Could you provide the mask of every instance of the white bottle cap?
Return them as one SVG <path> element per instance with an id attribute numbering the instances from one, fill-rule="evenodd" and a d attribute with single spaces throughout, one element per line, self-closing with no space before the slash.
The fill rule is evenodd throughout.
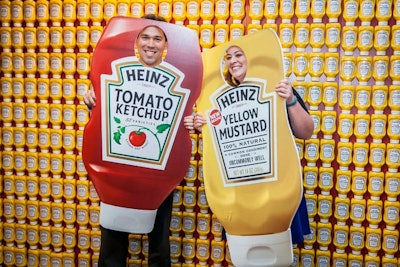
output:
<path id="1" fill-rule="evenodd" d="M 281 266 L 288 267 L 292 262 L 293 256 L 293 252 L 291 238 L 291 232 L 289 228 L 287 231 L 272 234 L 262 235 L 243 236 L 226 234 L 230 252 L 232 262 L 237 267 L 241 267 L 272 266 L 277 267 Z"/>
<path id="2" fill-rule="evenodd" d="M 122 207 L 109 204 L 101 202 L 100 217 L 100 225 L 108 229 L 125 232 L 134 233 L 139 233 L 143 234 L 151 232 L 154 226 L 155 216 L 156 218 L 157 209 L 153 210 L 144 210 L 129 208 Z"/>

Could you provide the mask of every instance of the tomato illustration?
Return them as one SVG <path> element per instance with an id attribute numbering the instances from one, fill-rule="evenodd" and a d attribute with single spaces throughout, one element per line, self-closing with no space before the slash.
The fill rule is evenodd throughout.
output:
<path id="1" fill-rule="evenodd" d="M 137 131 L 132 131 L 129 135 L 129 140 L 132 145 L 136 147 L 140 147 L 141 146 L 145 143 L 146 139 L 146 134 L 144 133 L 139 130 Z"/>

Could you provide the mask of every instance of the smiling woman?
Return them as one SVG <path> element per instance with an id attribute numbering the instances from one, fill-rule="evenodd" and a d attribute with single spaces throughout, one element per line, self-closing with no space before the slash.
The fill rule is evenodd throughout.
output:
<path id="1" fill-rule="evenodd" d="M 235 45 L 228 48 L 224 56 L 224 62 L 225 66 L 223 72 L 224 78 L 226 82 L 230 85 L 235 87 L 242 83 L 246 75 L 247 69 L 247 59 L 245 54 L 240 47 Z"/>

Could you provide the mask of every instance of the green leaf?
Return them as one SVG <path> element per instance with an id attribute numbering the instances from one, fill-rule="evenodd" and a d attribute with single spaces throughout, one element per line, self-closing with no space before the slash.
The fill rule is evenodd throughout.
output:
<path id="1" fill-rule="evenodd" d="M 156 127 L 157 129 L 157 133 L 162 133 L 169 128 L 170 128 L 170 124 L 161 124 Z"/>
<path id="2" fill-rule="evenodd" d="M 120 130 L 121 133 L 125 133 L 125 131 L 126 127 L 124 126 L 125 127 L 121 127 Z"/>
<path id="3" fill-rule="evenodd" d="M 116 132 L 114 132 L 113 137 L 114 141 L 119 144 L 121 145 L 120 141 L 121 137 L 121 133 L 118 131 Z"/>
<path id="4" fill-rule="evenodd" d="M 119 124 L 121 123 L 121 120 L 119 118 L 115 117 L 114 116 L 114 121 Z"/>

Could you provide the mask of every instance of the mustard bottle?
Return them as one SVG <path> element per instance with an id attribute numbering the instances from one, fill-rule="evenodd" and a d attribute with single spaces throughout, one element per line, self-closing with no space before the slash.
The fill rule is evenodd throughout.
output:
<path id="1" fill-rule="evenodd" d="M 366 164 L 367 166 L 368 160 L 369 144 L 367 143 L 354 142 L 353 155 L 353 163 L 355 166 L 355 170 L 358 171 L 363 172 L 365 169 Z"/>
<path id="2" fill-rule="evenodd" d="M 382 216 L 383 202 L 380 200 L 376 200 L 368 199 L 367 202 L 367 208 L 366 219 L 369 223 L 369 226 L 372 227 L 377 227 L 382 220 Z"/>
<path id="3" fill-rule="evenodd" d="M 208 49 L 214 46 L 214 25 L 210 24 L 204 24 L 204 21 L 202 25 L 200 25 L 200 44 L 203 50 L 204 49 Z"/>
<path id="4" fill-rule="evenodd" d="M 307 19 L 310 14 L 310 1 L 306 0 L 301 0 L 303 1 L 297 1 L 296 3 L 295 10 L 295 14 L 298 19 L 298 22 L 303 23 L 301 22 L 306 22 Z"/>
<path id="5" fill-rule="evenodd" d="M 279 2 L 276 0 L 265 0 L 265 4 L 264 1 L 256 0 L 252 0 L 254 1 L 250 1 L 250 5 L 254 9 L 250 11 L 254 14 L 258 14 L 260 8 L 263 13 L 267 23 L 275 23 L 275 21 L 278 16 L 279 6 Z M 263 3 L 264 5 L 264 10 L 263 7 Z"/>
<path id="6" fill-rule="evenodd" d="M 369 225 L 366 229 L 366 233 L 365 238 L 366 236 L 365 245 L 366 249 L 371 253 L 378 253 L 381 248 L 381 242 L 382 234 L 382 230 L 376 226 Z"/>
<path id="7" fill-rule="evenodd" d="M 378 55 L 373 58 L 373 77 L 375 80 L 377 85 L 383 85 L 386 79 L 389 75 L 389 57 L 387 56 L 380 56 Z"/>
<path id="8" fill-rule="evenodd" d="M 351 0 L 346 0 L 348 1 L 344 1 L 344 5 L 343 16 L 346 23 L 346 25 L 354 25 L 358 17 L 359 1 Z"/>
<path id="9" fill-rule="evenodd" d="M 388 24 L 388 20 L 391 18 L 392 14 L 392 1 L 390 0 L 378 0 L 376 3 L 376 12 L 375 17 L 377 18 L 379 25 L 386 25 Z"/>
<path id="10" fill-rule="evenodd" d="M 318 195 L 318 211 L 317 213 L 320 219 L 320 222 L 327 222 L 331 216 L 332 214 L 332 204 L 333 204 L 331 195 L 329 195 L 329 192 L 325 192 L 322 194 Z"/>
<path id="11" fill-rule="evenodd" d="M 295 52 L 294 55 L 294 72 L 298 79 L 302 81 L 308 72 L 308 68 L 309 62 L 308 53 L 304 52 Z"/>
<path id="12" fill-rule="evenodd" d="M 342 80 L 346 83 L 351 83 L 355 77 L 356 75 L 356 58 L 353 56 L 348 56 L 346 55 L 342 57 L 341 61 L 340 72 L 340 76 Z"/>
<path id="13" fill-rule="evenodd" d="M 22 25 L 23 19 L 23 2 L 21 1 L 11 1 L 11 7 L 10 5 L 11 11 L 11 19 L 14 25 L 15 26 L 19 27 Z"/>
<path id="14" fill-rule="evenodd" d="M 191 264 L 193 263 L 193 258 L 194 260 L 196 250 L 195 247 L 195 238 L 189 238 L 183 237 L 182 240 L 182 255 L 184 258 L 186 263 Z"/>
<path id="15" fill-rule="evenodd" d="M 370 116 L 369 114 L 355 114 L 354 131 L 354 135 L 356 136 L 357 142 L 361 142 L 365 141 L 369 134 Z"/>
<path id="16" fill-rule="evenodd" d="M 341 45 L 345 53 L 345 55 L 352 55 L 357 47 L 358 27 L 354 26 L 349 26 L 347 25 L 342 28 L 342 41 Z"/>
<path id="17" fill-rule="evenodd" d="M 395 201 L 386 200 L 385 199 L 384 204 L 383 220 L 385 223 L 387 228 L 393 229 L 398 223 L 400 219 L 399 214 L 400 206 L 399 202 Z"/>
<path id="18" fill-rule="evenodd" d="M 211 243 L 211 253 L 210 258 L 213 260 L 214 264 L 221 264 L 225 257 L 225 249 L 224 251 L 225 245 L 225 240 L 218 241 L 216 240 L 212 240 Z"/>
<path id="19" fill-rule="evenodd" d="M 203 22 L 203 24 L 211 24 L 212 19 L 213 19 L 215 14 L 214 11 L 214 0 L 207 0 L 205 1 L 201 1 L 200 6 L 200 17 L 202 18 Z"/>
<path id="20" fill-rule="evenodd" d="M 197 21 L 199 20 L 200 16 L 200 2 L 202 1 L 196 0 L 189 0 L 187 3 L 187 17 L 189 21 L 189 24 L 193 24 L 197 25 Z"/>
<path id="21" fill-rule="evenodd" d="M 360 1 L 359 17 L 362 25 L 370 25 L 371 20 L 374 18 L 375 14 L 375 1 L 373 0 L 368 0 L 364 1 Z"/>
<path id="22" fill-rule="evenodd" d="M 197 221 L 196 226 L 197 224 L 196 232 L 199 234 L 199 238 L 202 239 L 207 239 L 209 232 L 210 234 L 211 224 L 211 215 L 208 213 L 198 213 L 197 216 Z"/>
<path id="23" fill-rule="evenodd" d="M 386 51 L 389 47 L 390 43 L 390 26 L 386 25 L 376 25 L 374 29 L 374 41 L 373 45 L 377 52 L 377 55 L 385 55 Z"/>
<path id="24" fill-rule="evenodd" d="M 400 128 L 399 129 L 400 125 L 399 123 L 400 117 L 398 114 L 389 114 L 387 118 L 388 123 L 387 134 L 388 135 L 390 139 L 390 143 L 398 143 L 399 141 L 398 132 L 399 134 Z"/>
<path id="25" fill-rule="evenodd" d="M 328 47 L 328 51 L 331 52 L 336 52 L 340 43 L 340 30 L 341 26 L 340 23 L 327 23 L 326 26 L 326 41 L 325 39 L 326 44 Z"/>
<path id="26" fill-rule="evenodd" d="M 337 163 L 339 164 L 339 168 L 343 170 L 347 170 L 352 161 L 352 156 L 353 144 L 348 142 L 344 142 L 340 141 L 337 146 Z"/>
<path id="27" fill-rule="evenodd" d="M 89 15 L 91 22 L 92 20 L 93 25 L 100 25 L 102 20 L 103 20 L 103 0 L 91 0 L 89 4 L 89 11 L 90 15 Z"/>
<path id="28" fill-rule="evenodd" d="M 305 101 L 308 99 L 308 82 L 296 80 L 296 81 L 293 82 L 293 88 L 298 92 L 304 102 Z"/>
<path id="29" fill-rule="evenodd" d="M 338 18 L 340 15 L 342 11 L 341 8 L 341 0 L 327 0 L 326 7 L 326 15 L 328 16 L 329 20 L 329 22 L 337 22 Z"/>
<path id="30" fill-rule="evenodd" d="M 73 26 L 76 19 L 76 1 L 70 0 L 64 0 L 62 3 L 62 15 L 66 26 Z"/>
<path id="31" fill-rule="evenodd" d="M 130 16 L 130 0 L 119 0 L 121 1 L 117 1 L 116 6 L 116 14 L 119 16 Z M 104 7 L 104 3 L 103 1 L 103 5 Z M 104 13 L 103 16 L 104 18 Z M 167 21 L 169 21 L 168 19 Z"/>
<path id="32" fill-rule="evenodd" d="M 328 247 L 329 245 L 332 241 L 332 224 L 327 221 L 328 220 L 323 219 L 319 222 L 317 222 L 317 243 L 322 247 Z"/>
<path id="33" fill-rule="evenodd" d="M 318 185 L 318 178 L 319 170 L 317 166 L 304 166 L 303 171 L 303 185 L 305 189 L 305 193 L 310 194 L 314 194 L 316 189 Z"/>
<path id="34" fill-rule="evenodd" d="M 60 0 L 50 0 L 49 9 L 49 18 L 54 26 L 60 26 L 62 19 L 62 1 Z"/>
<path id="35" fill-rule="evenodd" d="M 220 241 L 222 240 L 222 226 L 220 222 L 214 214 L 212 214 L 211 221 L 211 232 L 213 235 L 215 240 Z"/>
<path id="36" fill-rule="evenodd" d="M 344 222 L 338 222 L 338 223 L 334 225 L 334 230 L 333 244 L 334 244 L 336 248 L 336 252 L 344 253 L 345 252 L 345 248 L 349 245 L 348 244 L 349 226 Z"/>
<path id="37" fill-rule="evenodd" d="M 71 200 L 67 200 L 65 204 L 64 205 L 64 210 L 63 219 L 65 224 L 70 225 L 71 225 L 75 224 L 76 220 L 76 203 L 71 202 Z M 65 183 L 64 184 L 65 186 Z"/>
<path id="38" fill-rule="evenodd" d="M 386 254 L 382 256 L 381 263 L 383 267 L 394 267 L 398 265 L 398 261 L 393 255 L 389 254 Z"/>
<path id="39" fill-rule="evenodd" d="M 280 23 L 279 32 L 280 40 L 282 47 L 283 51 L 285 52 L 289 50 L 293 44 L 294 40 L 294 25 L 290 23 L 282 23 L 281 25 Z"/>
<path id="40" fill-rule="evenodd" d="M 284 68 L 285 77 L 290 77 L 293 71 L 292 63 L 293 61 L 293 57 L 292 59 L 293 54 L 289 52 L 284 52 L 283 56 L 283 60 Z"/>
<path id="41" fill-rule="evenodd" d="M 210 241 L 208 240 L 197 239 L 196 242 L 196 258 L 199 260 L 200 264 L 208 263 L 207 262 L 210 256 Z"/>
<path id="42" fill-rule="evenodd" d="M 376 143 L 374 142 L 370 144 L 370 151 L 369 162 L 372 168 L 373 173 L 374 172 L 378 172 L 382 170 L 381 169 L 385 162 L 386 144 L 382 143 Z"/>
<path id="43" fill-rule="evenodd" d="M 390 44 L 394 51 L 394 55 L 398 55 L 399 54 L 400 38 L 399 32 L 400 30 L 400 25 L 394 25 L 392 26 L 391 27 L 391 33 L 392 39 L 391 37 L 391 42 Z"/>
<path id="44" fill-rule="evenodd" d="M 358 36 L 358 41 L 357 46 L 360 51 L 360 55 L 368 55 L 370 50 L 373 46 L 373 27 L 371 26 L 361 26 L 359 27 Z M 363 4 L 364 3 L 368 1 L 363 1 L 362 6 Z"/>
<path id="45" fill-rule="evenodd" d="M 371 57 L 367 56 L 359 56 L 357 59 L 357 72 L 356 76 L 360 84 L 364 84 L 368 82 L 372 76 L 372 61 Z"/>
<path id="46" fill-rule="evenodd" d="M 371 200 L 378 200 L 381 198 L 380 197 L 384 191 L 384 174 L 380 172 L 378 172 L 370 171 L 368 174 L 368 186 L 367 190 L 370 195 Z"/>
<path id="47" fill-rule="evenodd" d="M 206 198 L 205 191 L 204 187 L 198 187 L 198 192 L 197 205 L 200 209 L 200 212 L 207 213 L 208 213 L 209 206 Z"/>
<path id="48" fill-rule="evenodd" d="M 172 236 L 177 237 L 178 237 L 180 232 L 182 228 L 182 212 L 180 211 L 172 211 L 170 227 L 169 229 L 170 229 Z"/>
<path id="49" fill-rule="evenodd" d="M 365 228 L 359 224 L 354 224 L 350 226 L 350 230 L 349 245 L 352 250 L 352 253 L 356 254 L 354 255 L 360 254 L 361 250 L 364 248 L 365 232 Z"/>
<path id="50" fill-rule="evenodd" d="M 326 10 L 325 4 L 326 6 L 326 1 L 324 0 L 314 0 L 312 1 L 311 2 L 311 6 L 310 11 L 312 19 L 313 17 L 313 22 L 318 23 L 320 23 L 325 14 Z"/>
<path id="51" fill-rule="evenodd" d="M 390 255 L 394 255 L 398 250 L 399 233 L 395 229 L 391 229 L 385 228 L 384 230 L 383 228 L 382 239 L 382 248 L 386 253 Z"/>
<path id="52" fill-rule="evenodd" d="M 183 204 L 185 207 L 186 211 L 191 212 L 195 206 L 196 204 L 196 198 L 197 188 L 193 186 L 184 186 L 183 189 Z"/>
<path id="53" fill-rule="evenodd" d="M 351 199 L 351 203 L 350 218 L 352 220 L 353 224 L 361 225 L 361 224 L 365 219 L 366 204 L 366 200 L 359 196 L 355 196 L 355 197 Z"/>
<path id="54" fill-rule="evenodd" d="M 337 116 L 335 111 L 324 110 L 321 114 L 321 122 L 322 120 L 321 126 L 321 130 L 324 135 L 324 138 L 329 139 L 331 139 L 333 135 L 336 131 L 336 116 Z"/>
<path id="55" fill-rule="evenodd" d="M 334 201 L 335 205 L 334 216 L 337 221 L 341 223 L 346 223 L 347 219 L 348 220 L 350 213 L 350 199 L 348 198 L 337 197 Z"/>
<path id="56" fill-rule="evenodd" d="M 309 224 L 310 226 L 310 234 L 304 236 L 304 248 L 309 249 L 311 249 L 316 241 L 316 222 L 311 219 L 310 220 Z"/>
<path id="57" fill-rule="evenodd" d="M 308 23 L 300 22 L 295 24 L 295 32 L 294 43 L 297 49 L 297 51 L 304 51 L 305 49 L 308 45 L 310 41 L 309 38 L 310 31 L 310 27 Z"/>
<path id="58" fill-rule="evenodd" d="M 315 253 L 314 249 L 310 248 L 303 248 L 300 250 L 301 258 L 301 262 L 306 265 L 310 266 L 314 266 L 315 257 Z"/>
<path id="59" fill-rule="evenodd" d="M 327 52 L 326 54 L 325 52 L 325 57 L 324 72 L 327 78 L 327 81 L 333 81 L 335 80 L 337 75 L 339 72 L 339 57 L 338 53 L 332 52 Z"/>
<path id="60" fill-rule="evenodd" d="M 131 0 L 131 15 L 136 18 L 139 18 L 143 16 L 144 12 L 144 0 Z"/>
<path id="61" fill-rule="evenodd" d="M 322 50 L 321 49 L 325 43 L 325 24 L 321 23 L 314 23 L 310 25 L 310 44 L 314 52 L 319 52 Z"/>
<path id="62" fill-rule="evenodd" d="M 312 78 L 312 80 L 319 80 L 319 77 L 323 74 L 324 66 L 324 57 L 323 53 L 319 52 L 311 52 L 310 55 L 310 65 L 309 72 Z"/>
<path id="63" fill-rule="evenodd" d="M 182 229 L 185 234 L 185 237 L 188 238 L 192 238 L 195 230 L 196 228 L 196 213 L 192 212 L 188 212 L 184 211 L 183 213 L 182 211 Z"/>
<path id="64" fill-rule="evenodd" d="M 389 72 L 390 78 L 396 82 L 396 86 L 397 85 L 399 80 L 400 80 L 400 56 L 398 55 L 392 55 L 390 58 L 390 68 Z"/>
<path id="65" fill-rule="evenodd" d="M 310 139 L 305 141 L 305 154 L 304 156 L 307 162 L 307 165 L 311 166 L 315 166 L 316 162 L 319 158 L 319 153 L 320 149 L 319 148 L 320 144 L 320 140 L 318 139 Z"/>
<path id="66" fill-rule="evenodd" d="M 383 138 L 386 134 L 387 116 L 383 114 L 372 114 L 371 117 L 371 122 L 370 135 L 372 136 L 374 144 L 375 143 L 381 143 Z"/>
<path id="67" fill-rule="evenodd" d="M 8 26 L 10 25 L 11 17 L 11 1 L 4 1 L 0 2 L 0 8 L 2 11 L 0 18 L 0 23 L 1 21 L 2 26 Z"/>
<path id="68" fill-rule="evenodd" d="M 389 201 L 396 201 L 397 196 L 399 195 L 400 183 L 400 178 L 397 173 L 392 171 L 391 173 L 390 171 L 385 173 L 385 185 L 384 192 L 385 192 L 387 196 Z"/>
<path id="69" fill-rule="evenodd" d="M 235 40 L 243 36 L 244 34 L 244 25 L 242 24 L 230 24 L 229 39 L 230 41 Z"/>
<path id="70" fill-rule="evenodd" d="M 315 258 L 317 267 L 318 266 L 324 266 L 328 264 L 329 266 L 331 256 L 331 252 L 325 247 L 321 247 L 317 250 L 316 251 L 316 256 Z"/>
<path id="71" fill-rule="evenodd" d="M 226 42 L 229 40 L 229 25 L 225 24 L 216 24 L 214 30 L 215 37 L 214 38 L 214 45 L 216 46 Z"/>
<path id="72" fill-rule="evenodd" d="M 387 144 L 386 159 L 386 164 L 388 167 L 388 171 L 391 172 L 396 172 L 398 168 L 400 165 L 400 144 L 396 143 L 389 143 Z"/>
<path id="73" fill-rule="evenodd" d="M 175 21 L 175 24 L 182 25 L 184 21 L 186 18 L 186 2 L 188 1 L 178 0 L 173 0 L 172 13 L 172 17 Z"/>
<path id="74" fill-rule="evenodd" d="M 243 18 L 244 18 L 245 12 L 244 13 L 245 5 L 245 1 L 243 0 L 233 0 L 231 1 L 230 2 L 230 17 L 234 20 L 232 21 L 234 24 L 238 24 L 241 23 Z M 257 18 L 253 19 L 252 17 L 252 23 L 256 24 L 258 23 L 254 21 L 258 19 Z M 261 11 L 260 14 L 261 16 Z M 249 15 L 251 18 L 250 14 Z"/>
<path id="75" fill-rule="evenodd" d="M 290 23 L 290 21 L 292 18 L 294 14 L 294 9 L 295 9 L 293 1 L 285 0 L 284 0 L 280 2 L 279 10 L 279 14 L 282 19 L 282 23 Z"/>

